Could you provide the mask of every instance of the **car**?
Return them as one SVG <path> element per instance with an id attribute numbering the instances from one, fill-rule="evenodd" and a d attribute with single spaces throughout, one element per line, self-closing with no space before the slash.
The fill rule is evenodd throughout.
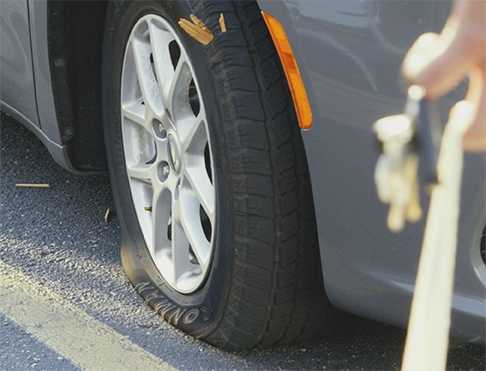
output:
<path id="1" fill-rule="evenodd" d="M 94 174 L 108 169 L 122 233 L 121 253 L 123 267 L 136 292 L 167 322 L 193 336 L 225 349 L 249 349 L 309 339 L 318 333 L 334 331 L 347 321 L 344 311 L 404 328 L 407 324 L 425 221 L 406 226 L 401 233 L 391 233 L 386 226 L 387 207 L 378 200 L 372 174 L 379 155 L 372 124 L 382 117 L 403 111 L 406 96 L 399 75 L 404 54 L 421 33 L 440 30 L 451 9 L 448 1 L 352 1 L 286 0 L 74 1 L 20 0 L 0 2 L 1 36 L 1 110 L 29 128 L 42 141 L 58 164 L 76 174 Z M 455 284 L 452 305 L 451 335 L 457 340 L 484 343 L 486 326 L 485 189 L 485 154 L 466 154 L 464 169 Z M 443 121 L 451 105 L 466 93 L 464 84 L 439 102 Z M 427 209 L 428 194 L 421 192 L 421 205 Z"/>

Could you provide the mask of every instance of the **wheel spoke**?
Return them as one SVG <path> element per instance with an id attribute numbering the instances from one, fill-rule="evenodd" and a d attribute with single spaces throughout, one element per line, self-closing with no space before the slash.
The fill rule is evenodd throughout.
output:
<path id="1" fill-rule="evenodd" d="M 149 131 L 151 129 L 147 125 L 147 121 L 145 117 L 146 115 L 146 110 L 145 106 L 137 102 L 132 102 L 129 104 L 122 104 L 122 114 L 124 118 L 129 120 L 131 123 L 135 123 Z"/>
<path id="2" fill-rule="evenodd" d="M 214 214 L 215 210 L 214 205 L 215 205 L 214 188 L 210 181 L 205 169 L 203 168 L 204 164 L 192 167 L 186 167 L 186 171 L 185 175 L 188 182 L 192 192 L 208 216 L 212 224 L 214 221 Z M 202 158 L 201 162 L 205 160 Z"/>
<path id="3" fill-rule="evenodd" d="M 214 221 L 214 206 L 215 202 L 214 193 L 214 188 L 205 166 L 204 150 L 207 144 L 207 136 L 204 118 L 204 114 L 202 111 L 195 120 L 193 120 L 189 131 L 184 140 L 183 145 L 185 156 L 185 175 L 194 193 L 212 222 Z"/>
<path id="4" fill-rule="evenodd" d="M 152 52 L 150 43 L 147 40 L 139 38 L 133 38 L 131 44 L 131 50 L 133 54 L 134 62 L 139 85 L 145 105 L 157 116 L 161 116 L 162 112 L 163 112 L 160 92 L 157 81 L 155 77 L 150 58 Z"/>
<path id="5" fill-rule="evenodd" d="M 171 84 L 174 74 L 174 69 L 169 67 L 172 64 L 171 57 L 169 50 L 169 43 L 174 40 L 173 36 L 168 32 L 162 29 L 158 23 L 153 20 L 149 22 L 150 42 L 154 60 L 154 67 L 160 91 L 163 91 L 164 87 Z"/>
<path id="6" fill-rule="evenodd" d="M 198 153 L 203 151 L 205 146 L 207 142 L 207 136 L 205 119 L 205 115 L 202 109 L 198 116 L 186 119 L 184 123 L 185 124 L 183 128 L 179 124 L 179 136 L 181 139 L 182 145 L 184 152 L 189 153 Z"/>
<path id="7" fill-rule="evenodd" d="M 127 174 L 129 178 L 148 182 L 151 182 L 152 177 L 151 173 L 152 169 L 151 169 L 153 165 L 139 164 L 128 164 L 127 162 Z"/>
<path id="8" fill-rule="evenodd" d="M 169 239 L 168 231 L 171 208 L 171 193 L 167 187 L 155 187 L 151 206 L 152 218 L 152 239 L 150 249 L 152 249 L 152 255 L 158 260 L 165 255 L 171 250 L 171 242 Z"/>
<path id="9" fill-rule="evenodd" d="M 172 226 L 172 258 L 174 273 L 174 280 L 176 285 L 181 284 L 183 280 L 189 278 L 193 269 L 195 268 L 189 259 L 190 248 L 190 243 L 187 237 L 187 235 L 180 221 L 180 209 L 178 212 L 179 207 L 178 203 L 173 203 L 173 217 L 174 215 Z"/>
<path id="10" fill-rule="evenodd" d="M 148 165 L 151 165 L 157 155 L 157 150 L 153 136 L 146 130 L 128 121 L 123 123 L 124 151 L 127 170 L 132 172 L 129 176 L 139 179 L 144 180 L 150 179 L 151 177 L 148 171 Z M 145 172 L 144 174 L 140 174 L 141 170 Z"/>
<path id="11" fill-rule="evenodd" d="M 204 272 L 207 269 L 210 257 L 210 248 L 211 244 L 206 240 L 200 218 L 199 202 L 196 196 L 190 187 L 184 186 L 181 195 L 181 211 L 180 220 L 186 234 L 188 240 Z"/>
<path id="12" fill-rule="evenodd" d="M 188 92 L 191 79 L 191 73 L 184 53 L 182 53 L 179 60 L 172 77 L 163 88 L 162 93 L 162 99 L 164 107 L 168 110 L 174 123 L 175 124 L 185 116 L 190 113 L 190 108 L 188 100 Z"/>

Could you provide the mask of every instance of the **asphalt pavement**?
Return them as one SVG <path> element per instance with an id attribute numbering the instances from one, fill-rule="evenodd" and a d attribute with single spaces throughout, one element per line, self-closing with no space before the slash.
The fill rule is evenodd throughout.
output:
<path id="1" fill-rule="evenodd" d="M 350 316 L 350 325 L 333 335 L 297 345 L 235 353 L 222 351 L 184 334 L 162 321 L 136 294 L 123 272 L 119 255 L 120 231 L 111 193 L 108 175 L 76 176 L 60 168 L 35 136 L 15 121 L 2 114 L 0 128 L 1 149 L 0 156 L 0 370 L 158 369 L 203 370 L 399 370 L 405 335 L 405 330 Z M 449 351 L 448 370 L 485 370 L 485 348 L 477 345 L 457 345 Z M 17 188 L 15 183 L 45 183 L 51 185 L 49 189 Z M 104 217 L 108 207 L 112 210 L 106 223 Z"/>

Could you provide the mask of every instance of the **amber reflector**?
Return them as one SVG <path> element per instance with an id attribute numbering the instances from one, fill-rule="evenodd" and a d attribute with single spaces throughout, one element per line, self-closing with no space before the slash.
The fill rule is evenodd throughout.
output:
<path id="1" fill-rule="evenodd" d="M 267 13 L 262 11 L 263 17 L 266 23 L 281 60 L 285 74 L 286 75 L 291 92 L 299 124 L 302 129 L 309 129 L 312 125 L 312 113 L 304 85 L 302 80 L 301 75 L 289 42 L 285 32 L 282 26 L 277 19 Z"/>

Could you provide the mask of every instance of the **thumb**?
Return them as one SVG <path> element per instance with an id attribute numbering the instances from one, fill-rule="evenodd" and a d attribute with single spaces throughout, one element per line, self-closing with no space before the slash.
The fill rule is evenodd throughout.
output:
<path id="1" fill-rule="evenodd" d="M 464 78 L 474 62 L 470 57 L 470 50 L 464 51 L 466 43 L 458 37 L 454 29 L 446 26 L 440 35 L 434 34 L 424 34 L 418 39 L 407 54 L 404 61 L 402 69 L 403 76 L 409 83 L 423 86 L 426 89 L 428 98 L 433 99 L 446 93 L 457 85 Z"/>

